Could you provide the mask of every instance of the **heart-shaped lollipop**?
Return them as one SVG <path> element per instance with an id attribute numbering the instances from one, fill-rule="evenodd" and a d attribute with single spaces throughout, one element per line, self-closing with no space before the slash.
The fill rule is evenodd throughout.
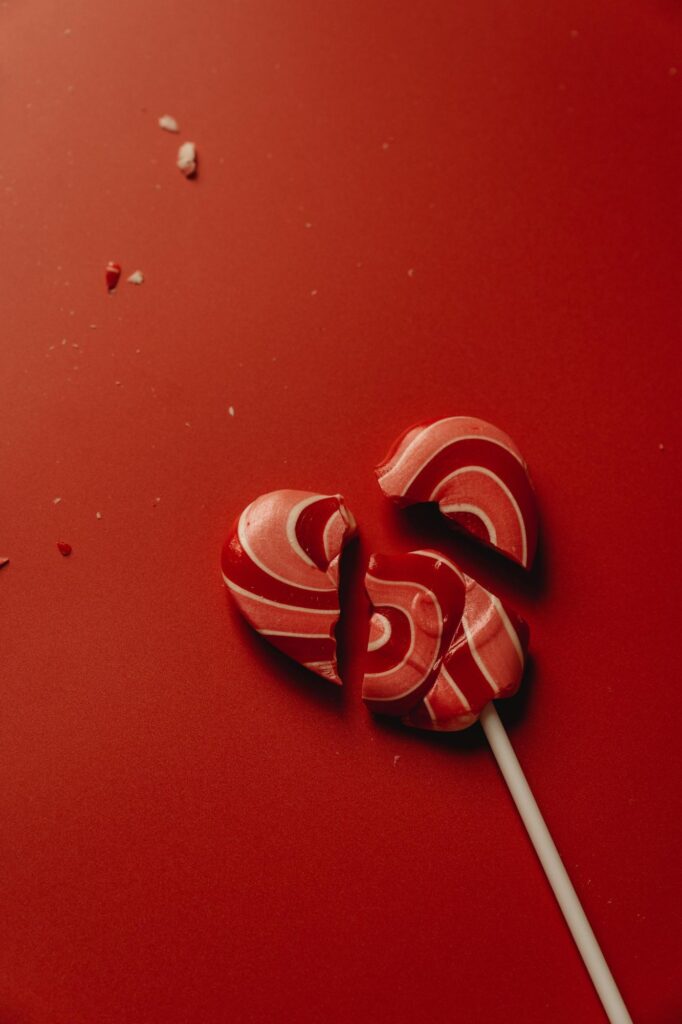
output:
<path id="1" fill-rule="evenodd" d="M 424 550 L 397 556 L 373 555 L 366 578 L 367 593 L 373 606 L 362 697 L 373 712 L 402 716 L 407 725 L 433 731 L 453 731 L 472 725 L 478 717 L 611 1024 L 633 1024 L 492 701 L 516 693 L 523 673 L 529 629 L 516 614 L 437 551 Z M 223 577 L 240 609 L 252 626 L 276 647 L 318 674 L 338 684 L 335 631 L 339 616 L 339 559 L 344 545 L 355 533 L 356 525 L 341 496 L 280 489 L 256 499 L 240 515 L 223 546 Z M 382 491 L 400 506 L 433 501 L 453 524 L 528 568 L 535 553 L 538 520 L 535 499 L 525 462 L 511 439 L 496 427 L 471 417 L 451 417 L 415 426 L 402 434 L 377 472 Z"/>
<path id="2" fill-rule="evenodd" d="M 225 542 L 222 554 L 223 577 L 240 610 L 249 623 L 275 647 L 318 674 L 340 684 L 337 667 L 335 630 L 339 617 L 339 561 L 343 547 L 356 531 L 355 521 L 340 495 L 331 496 L 296 490 L 278 490 L 257 498 L 238 517 Z"/>

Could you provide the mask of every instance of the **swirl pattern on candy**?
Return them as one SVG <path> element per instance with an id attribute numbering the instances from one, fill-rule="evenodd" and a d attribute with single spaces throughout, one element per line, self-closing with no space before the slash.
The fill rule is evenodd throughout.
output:
<path id="1" fill-rule="evenodd" d="M 373 607 L 362 691 L 363 700 L 372 711 L 382 714 L 402 716 L 415 707 L 432 688 L 443 656 L 449 646 L 464 609 L 465 587 L 463 576 L 454 564 L 435 551 L 423 550 L 398 556 L 372 555 L 364 584 Z"/>
<path id="2" fill-rule="evenodd" d="M 528 624 L 498 598 L 468 576 L 464 576 L 466 595 L 463 615 L 444 658 L 434 685 L 420 704 L 404 717 L 405 724 L 418 728 L 436 731 L 457 731 L 473 724 L 486 704 L 493 699 L 509 697 L 517 692 L 524 672 L 529 636 Z"/>
<path id="3" fill-rule="evenodd" d="M 356 532 L 356 524 L 341 495 L 327 495 L 295 490 L 278 490 L 257 498 L 239 516 L 224 544 L 222 555 L 223 578 L 241 612 L 250 624 L 275 647 L 316 673 L 336 683 L 341 684 L 337 668 L 335 630 L 340 614 L 338 593 L 340 556 L 344 546 Z"/>
<path id="4" fill-rule="evenodd" d="M 401 507 L 424 502 L 436 502 L 445 517 L 470 534 L 500 551 L 527 569 L 532 563 L 537 543 L 538 515 L 535 496 L 525 462 L 514 442 L 498 428 L 477 418 L 457 416 L 424 423 L 410 428 L 399 437 L 376 472 L 383 493 Z"/>

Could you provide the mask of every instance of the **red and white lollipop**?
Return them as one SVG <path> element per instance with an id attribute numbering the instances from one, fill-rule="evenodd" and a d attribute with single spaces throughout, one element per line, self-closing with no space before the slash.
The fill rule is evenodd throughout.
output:
<path id="1" fill-rule="evenodd" d="M 367 591 L 375 605 L 371 621 L 363 696 L 373 712 L 405 712 L 406 702 L 423 693 L 423 700 L 402 715 L 405 724 L 429 730 L 453 731 L 473 724 L 479 718 L 492 750 L 611 1024 L 632 1024 L 631 1019 L 493 703 L 496 697 L 509 696 L 519 688 L 529 638 L 526 624 L 479 584 L 460 573 L 455 565 L 436 552 L 415 552 L 386 560 L 374 555 L 367 577 Z M 415 628 L 414 604 L 424 585 L 422 564 L 426 555 L 436 560 L 441 572 L 466 583 L 466 596 L 463 610 L 453 605 L 446 630 L 456 629 L 449 642 L 435 612 L 436 600 L 428 601 L 429 613 L 421 618 L 422 628 Z M 385 660 L 388 691 L 382 705 L 374 689 L 381 676 L 376 664 L 380 657 Z M 398 630 L 389 616 L 395 606 L 400 613 Z M 442 595 L 437 603 L 444 622 L 447 612 Z M 394 607 L 390 602 L 391 586 L 399 596 Z M 434 683 L 424 694 L 422 682 Z M 410 623 L 409 635 L 405 630 L 403 619 Z"/>
<path id="2" fill-rule="evenodd" d="M 436 502 L 445 517 L 461 529 L 500 551 L 527 569 L 532 563 L 537 543 L 538 519 L 536 500 L 525 462 L 514 442 L 500 429 L 476 417 L 455 416 L 424 423 L 410 428 L 399 437 L 376 472 L 382 491 L 402 508 L 417 503 Z"/>
<path id="3" fill-rule="evenodd" d="M 458 731 L 473 724 L 490 700 L 513 696 L 518 691 L 524 671 L 529 637 L 528 625 L 513 610 L 471 578 L 465 575 L 466 597 L 461 620 L 445 654 L 434 684 L 422 701 L 404 720 L 407 725 L 434 731 Z"/>
<path id="4" fill-rule="evenodd" d="M 437 552 L 425 550 L 398 556 L 372 555 L 366 577 L 366 589 L 373 606 L 362 695 L 369 708 L 381 714 L 403 715 L 416 706 L 432 687 L 443 657 L 460 622 L 464 606 L 465 589 L 463 576 L 455 566 Z"/>
<path id="5" fill-rule="evenodd" d="M 316 673 L 336 683 L 341 683 L 337 668 L 335 631 L 340 612 L 338 592 L 340 555 L 344 545 L 356 532 L 355 520 L 339 494 L 329 496 L 298 490 L 278 490 L 257 498 L 238 517 L 223 547 L 222 558 L 223 578 L 243 615 L 252 626 L 274 646 Z"/>

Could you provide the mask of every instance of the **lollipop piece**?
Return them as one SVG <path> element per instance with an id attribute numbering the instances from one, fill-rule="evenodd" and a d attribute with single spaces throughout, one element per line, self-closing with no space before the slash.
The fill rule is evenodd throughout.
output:
<path id="1" fill-rule="evenodd" d="M 185 177 L 190 178 L 195 175 L 197 168 L 197 158 L 196 147 L 193 142 L 189 141 L 184 143 L 179 147 L 177 157 L 177 166 L 181 171 Z"/>
<path id="2" fill-rule="evenodd" d="M 500 551 L 526 568 L 531 566 L 537 542 L 538 517 L 535 497 L 524 460 L 512 440 L 499 429 L 481 420 L 470 417 L 452 417 L 413 426 L 398 438 L 384 461 L 376 470 L 379 483 L 385 495 L 402 507 L 421 502 L 437 502 L 442 513 L 457 526 Z"/>
<path id="3" fill-rule="evenodd" d="M 113 261 L 109 261 L 106 266 L 105 271 L 105 280 L 108 291 L 111 292 L 115 290 L 118 284 L 121 274 L 121 266 L 117 263 Z"/>
<path id="4" fill-rule="evenodd" d="M 242 512 L 226 540 L 222 554 L 223 577 L 240 610 L 249 623 L 273 645 L 306 667 L 336 683 L 342 683 L 337 672 L 335 629 L 340 614 L 338 594 L 340 554 L 344 545 L 356 532 L 355 521 L 340 495 L 327 496 L 306 491 L 278 490 L 259 497 Z"/>
<path id="5" fill-rule="evenodd" d="M 527 624 L 513 611 L 474 580 L 465 575 L 466 597 L 463 615 L 444 658 L 435 683 L 422 702 L 404 719 L 405 724 L 418 728 L 436 731 L 456 731 L 473 724 L 486 704 L 493 699 L 512 696 L 518 690 L 524 671 L 529 635 Z"/>
<path id="6" fill-rule="evenodd" d="M 462 575 L 454 565 L 437 552 L 425 550 L 398 556 L 372 555 L 366 577 L 366 589 L 373 606 L 362 695 L 370 710 L 381 714 L 404 715 L 417 705 L 431 688 L 437 675 L 443 655 L 448 648 L 464 608 L 465 588 Z"/>

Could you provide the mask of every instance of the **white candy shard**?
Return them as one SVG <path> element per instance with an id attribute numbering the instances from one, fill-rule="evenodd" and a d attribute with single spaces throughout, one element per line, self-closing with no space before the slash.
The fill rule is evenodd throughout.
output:
<path id="1" fill-rule="evenodd" d="M 196 172 L 197 165 L 196 160 L 196 148 L 194 143 L 189 141 L 182 144 L 179 148 L 177 156 L 177 166 L 186 177 L 192 177 Z"/>
<path id="2" fill-rule="evenodd" d="M 158 119 L 158 123 L 161 128 L 169 132 L 175 133 L 179 132 L 179 126 L 177 120 L 170 115 L 165 114 Z"/>
<path id="3" fill-rule="evenodd" d="M 128 282 L 137 285 L 141 285 L 144 281 L 144 274 L 139 270 L 135 270 L 127 279 Z"/>

